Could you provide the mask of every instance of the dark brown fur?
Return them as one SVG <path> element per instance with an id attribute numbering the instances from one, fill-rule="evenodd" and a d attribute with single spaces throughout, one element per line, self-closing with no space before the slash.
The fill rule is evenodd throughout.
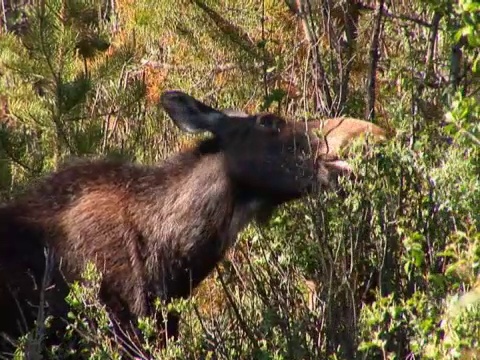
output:
<path id="1" fill-rule="evenodd" d="M 318 185 L 328 185 L 330 178 L 343 171 L 334 165 L 315 159 L 307 154 L 310 145 L 303 124 L 297 127 L 282 120 L 271 121 L 273 115 L 242 118 L 230 117 L 208 107 L 181 93 L 167 93 L 162 105 L 181 129 L 192 132 L 209 131 L 215 136 L 201 142 L 194 148 L 173 156 L 158 166 L 143 166 L 109 160 L 83 161 L 63 168 L 39 181 L 24 195 L 0 208 L 0 331 L 16 336 L 19 313 L 11 294 L 16 294 L 31 327 L 34 314 L 26 302 L 38 303 L 38 290 L 44 271 L 44 245 L 54 252 L 57 266 L 68 282 L 78 279 L 87 260 L 93 260 L 103 275 L 101 298 L 124 325 L 135 320 L 137 316 L 153 314 L 152 304 L 155 296 L 167 301 L 173 298 L 188 297 L 193 289 L 209 274 L 235 240 L 239 231 L 254 218 L 267 219 L 274 207 L 311 191 Z M 59 272 L 54 271 L 54 288 L 47 291 L 50 310 L 55 316 L 66 316 L 64 298 L 67 288 Z M 169 327 L 170 335 L 177 336 L 177 319 L 172 317 Z"/>

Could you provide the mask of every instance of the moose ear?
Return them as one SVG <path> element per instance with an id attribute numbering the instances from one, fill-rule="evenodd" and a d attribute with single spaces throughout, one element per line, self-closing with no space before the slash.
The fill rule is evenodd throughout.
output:
<path id="1" fill-rule="evenodd" d="M 249 116 L 248 114 L 240 110 L 234 109 L 228 108 L 230 109 L 224 109 L 222 112 L 230 117 L 248 118 Z"/>
<path id="2" fill-rule="evenodd" d="M 217 133 L 222 119 L 226 117 L 225 114 L 206 105 L 187 94 L 176 90 L 172 90 L 163 93 L 160 98 L 160 103 L 167 113 L 178 127 L 182 130 L 191 133 L 196 133 L 206 131 Z"/>

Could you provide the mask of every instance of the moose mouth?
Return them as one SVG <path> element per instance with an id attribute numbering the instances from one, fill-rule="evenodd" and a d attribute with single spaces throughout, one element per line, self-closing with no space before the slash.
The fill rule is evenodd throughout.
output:
<path id="1" fill-rule="evenodd" d="M 338 181 L 340 177 L 347 177 L 353 175 L 353 169 L 349 163 L 335 155 L 331 154 L 321 154 L 316 157 L 314 161 L 317 174 L 317 180 L 321 187 L 322 188 L 327 189 L 338 188 Z"/>
<path id="2" fill-rule="evenodd" d="M 339 158 L 335 159 L 333 159 L 323 160 L 325 166 L 335 172 L 343 174 L 348 174 L 352 173 L 353 169 L 350 164 L 346 161 Z"/>

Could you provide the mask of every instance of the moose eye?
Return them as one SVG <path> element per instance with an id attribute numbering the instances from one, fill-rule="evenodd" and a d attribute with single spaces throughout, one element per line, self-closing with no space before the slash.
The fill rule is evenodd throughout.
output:
<path id="1" fill-rule="evenodd" d="M 269 113 L 267 114 L 258 115 L 256 119 L 256 123 L 261 126 L 272 130 L 278 132 L 280 132 L 283 127 L 284 127 L 286 123 L 285 120 L 284 120 L 277 116 Z"/>

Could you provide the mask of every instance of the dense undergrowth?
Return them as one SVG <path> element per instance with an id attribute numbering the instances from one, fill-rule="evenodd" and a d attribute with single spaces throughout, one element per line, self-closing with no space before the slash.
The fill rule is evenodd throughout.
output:
<path id="1" fill-rule="evenodd" d="M 180 135 L 157 105 L 159 92 L 177 87 L 219 107 L 238 107 L 250 112 L 267 109 L 297 120 L 339 115 L 366 117 L 390 130 L 392 137 L 386 144 L 374 147 L 355 146 L 350 152 L 357 176 L 356 181 L 343 181 L 340 193 L 319 194 L 278 209 L 267 226 L 249 225 L 227 258 L 189 300 L 169 304 L 182 312 L 181 339 L 161 350 L 156 343 L 144 343 L 143 348 L 129 349 L 134 356 L 174 359 L 480 359 L 480 230 L 480 153 L 478 89 L 479 31 L 479 5 L 472 1 L 435 1 L 363 2 L 363 10 L 351 7 L 357 2 L 305 1 L 293 2 L 257 1 L 239 2 L 181 1 L 181 6 L 171 1 L 70 1 L 50 0 L 28 5 L 6 7 L 0 43 L 0 196 L 6 201 L 32 179 L 50 171 L 68 156 L 121 156 L 143 163 L 157 162 L 193 141 Z M 87 286 L 74 285 L 69 299 L 72 309 L 64 346 L 47 350 L 54 358 L 120 358 L 119 340 L 110 336 L 111 321 L 97 298 L 99 277 L 94 268 L 86 269 Z M 37 357 L 42 338 L 33 332 L 20 342 L 15 358 Z M 311 5 L 308 21 L 293 13 L 295 4 Z M 142 319 L 141 328 L 146 335 L 153 331 L 152 319 Z M 67 340 L 79 331 L 82 342 L 72 349 Z M 375 41 L 376 23 L 382 25 Z"/>

